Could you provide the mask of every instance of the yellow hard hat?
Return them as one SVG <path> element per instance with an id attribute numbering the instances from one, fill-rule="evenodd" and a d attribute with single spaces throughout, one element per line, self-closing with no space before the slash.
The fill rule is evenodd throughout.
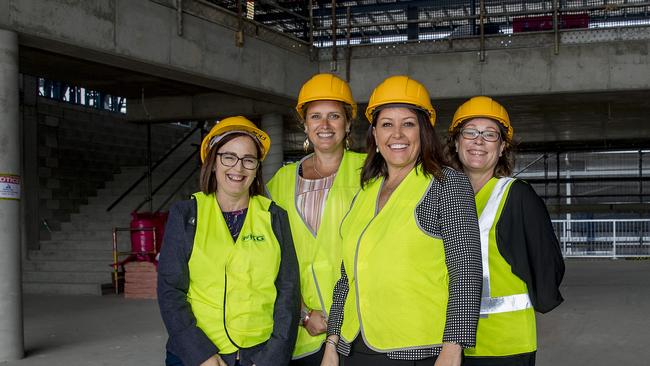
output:
<path id="1" fill-rule="evenodd" d="M 256 127 L 254 123 L 242 116 L 227 117 L 215 124 L 209 132 L 203 139 L 201 145 L 201 161 L 204 162 L 213 143 L 212 142 L 214 138 L 222 137 L 230 133 L 239 132 L 247 134 L 254 138 L 261 148 L 262 155 L 259 160 L 264 160 L 265 157 L 270 149 L 271 141 L 268 135 L 263 131 Z"/>
<path id="2" fill-rule="evenodd" d="M 502 124 L 506 131 L 506 141 L 511 141 L 514 131 L 511 125 L 508 113 L 504 107 L 490 97 L 482 96 L 476 96 L 463 103 L 455 112 L 452 122 L 448 130 L 450 133 L 454 131 L 457 126 L 469 119 L 483 117 L 493 119 Z"/>
<path id="3" fill-rule="evenodd" d="M 370 98 L 365 114 L 369 122 L 372 123 L 372 117 L 376 109 L 382 105 L 391 104 L 409 104 L 421 109 L 427 113 L 432 126 L 435 125 L 436 117 L 436 113 L 433 107 L 428 93 L 425 87 L 417 81 L 406 76 L 393 76 L 386 79 L 375 88 Z"/>
<path id="4" fill-rule="evenodd" d="M 303 85 L 299 93 L 298 102 L 296 106 L 296 110 L 300 117 L 304 119 L 304 109 L 305 104 L 313 101 L 328 100 L 339 101 L 349 105 L 352 109 L 352 118 L 356 118 L 357 112 L 357 105 L 354 100 L 348 83 L 341 79 L 335 75 L 326 73 L 323 73 L 315 75 Z"/>

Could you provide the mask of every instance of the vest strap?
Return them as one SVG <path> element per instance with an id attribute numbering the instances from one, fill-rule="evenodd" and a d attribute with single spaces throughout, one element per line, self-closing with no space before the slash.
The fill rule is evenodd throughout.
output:
<path id="1" fill-rule="evenodd" d="M 499 297 L 483 297 L 481 301 L 480 315 L 484 315 L 498 313 L 510 312 L 527 309 L 532 306 L 531 302 L 527 293 L 522 294 Z"/>
<path id="2" fill-rule="evenodd" d="M 529 297 L 527 293 L 500 297 L 491 297 L 489 261 L 489 237 L 490 231 L 494 224 L 499 206 L 508 187 L 514 182 L 515 178 L 500 178 L 495 185 L 479 219 L 483 274 L 483 290 L 482 294 L 480 314 L 484 316 L 488 314 L 508 312 L 526 309 L 532 306 Z"/>

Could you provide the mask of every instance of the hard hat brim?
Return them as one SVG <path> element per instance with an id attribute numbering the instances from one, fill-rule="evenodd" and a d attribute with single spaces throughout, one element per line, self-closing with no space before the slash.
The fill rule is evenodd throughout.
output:
<path id="1" fill-rule="evenodd" d="M 220 140 L 226 136 L 235 133 L 242 133 L 251 136 L 255 142 L 259 145 L 262 155 L 259 161 L 263 161 L 268 153 L 271 143 L 269 136 L 263 131 L 257 127 L 240 124 L 234 124 L 232 125 L 225 126 L 216 131 L 212 130 L 204 138 L 201 145 L 201 161 L 204 162 L 210 149 Z M 211 143 L 215 137 L 220 138 L 215 143 Z"/>

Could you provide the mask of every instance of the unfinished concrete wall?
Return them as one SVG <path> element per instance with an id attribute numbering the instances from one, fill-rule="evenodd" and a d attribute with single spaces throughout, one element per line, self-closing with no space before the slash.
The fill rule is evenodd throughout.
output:
<path id="1" fill-rule="evenodd" d="M 38 239 L 49 239 L 50 231 L 59 230 L 61 223 L 69 220 L 70 214 L 78 211 L 79 205 L 87 203 L 88 197 L 96 195 L 96 191 L 104 186 L 122 166 L 145 166 L 147 157 L 147 137 L 146 126 L 126 122 L 125 115 L 70 104 L 39 97 L 35 107 L 37 152 L 33 156 L 37 157 L 38 181 L 38 214 L 31 213 L 32 226 L 37 225 L 40 233 L 38 238 L 33 238 L 26 244 L 29 249 L 38 248 Z M 187 128 L 166 124 L 152 126 L 152 154 L 154 161 L 161 156 L 189 130 Z M 27 107 L 23 110 L 29 114 L 31 109 Z M 25 147 L 34 146 L 26 143 Z"/>

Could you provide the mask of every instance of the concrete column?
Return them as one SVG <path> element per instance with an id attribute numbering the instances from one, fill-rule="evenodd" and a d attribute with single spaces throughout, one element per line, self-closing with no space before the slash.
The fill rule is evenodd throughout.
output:
<path id="1" fill-rule="evenodd" d="M 263 177 L 265 182 L 268 182 L 279 168 L 282 167 L 283 159 L 283 147 L 284 143 L 283 138 L 283 119 L 281 114 L 275 113 L 262 115 L 261 125 L 261 129 L 267 133 L 271 140 L 271 147 L 263 164 Z"/>
<path id="2" fill-rule="evenodd" d="M 0 122 L 2 126 L 0 130 L 0 179 L 4 182 L 0 184 L 0 232 L 0 244 L 2 252 L 0 258 L 0 362 L 22 358 L 24 354 L 22 304 L 21 267 L 20 211 L 20 204 L 19 197 L 13 198 L 11 192 L 16 192 L 19 185 L 15 182 L 16 177 L 20 178 L 21 155 L 20 150 L 19 100 L 18 39 L 16 33 L 0 29 Z M 14 179 L 11 185 L 7 179 Z"/>

